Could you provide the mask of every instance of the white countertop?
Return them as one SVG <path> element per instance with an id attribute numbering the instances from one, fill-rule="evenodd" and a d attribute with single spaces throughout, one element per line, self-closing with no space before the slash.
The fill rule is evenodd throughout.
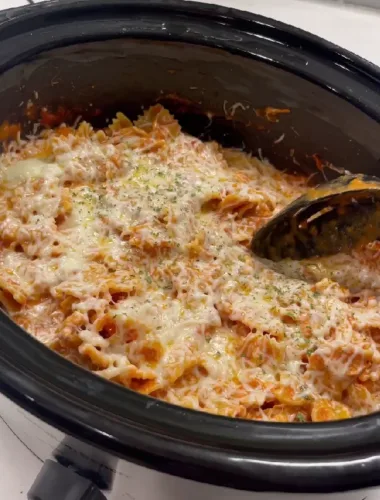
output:
<path id="1" fill-rule="evenodd" d="M 247 10 L 285 22 L 314 33 L 343 47 L 375 63 L 380 66 L 380 11 L 352 7 L 333 5 L 305 0 L 215 0 L 208 2 Z M 26 494 L 41 466 L 40 461 L 29 451 L 24 446 L 1 419 L 4 402 L 0 397 L 0 500 L 26 500 Z M 0 0 L 0 9 L 22 6 L 29 3 L 24 0 Z M 380 500 L 380 490 L 378 494 L 373 491 L 367 500 Z"/>

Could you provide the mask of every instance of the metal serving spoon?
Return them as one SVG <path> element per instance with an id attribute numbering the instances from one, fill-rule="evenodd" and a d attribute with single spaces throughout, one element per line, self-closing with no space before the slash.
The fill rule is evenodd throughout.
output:
<path id="1" fill-rule="evenodd" d="M 296 260 L 317 256 L 325 256 L 347 251 L 380 238 L 380 178 L 364 175 L 345 175 L 310 189 L 306 194 L 298 198 L 273 218 L 254 235 L 251 244 L 251 249 L 257 256 L 274 261 L 288 258 Z"/>

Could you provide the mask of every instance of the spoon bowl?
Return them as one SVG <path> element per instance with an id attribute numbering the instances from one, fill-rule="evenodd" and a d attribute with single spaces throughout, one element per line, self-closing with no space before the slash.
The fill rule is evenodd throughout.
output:
<path id="1" fill-rule="evenodd" d="M 327 256 L 342 252 L 346 252 L 380 238 L 380 179 L 374 176 L 360 175 L 343 175 L 332 181 L 321 184 L 313 188 L 287 206 L 256 233 L 251 241 L 251 249 L 259 257 L 275 261 L 288 258 L 296 260 L 319 256 Z"/>

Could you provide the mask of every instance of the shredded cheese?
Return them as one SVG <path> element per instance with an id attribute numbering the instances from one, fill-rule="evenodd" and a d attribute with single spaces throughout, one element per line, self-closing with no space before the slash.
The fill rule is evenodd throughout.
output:
<path id="1" fill-rule="evenodd" d="M 378 299 L 380 286 L 379 251 L 375 243 L 350 255 L 273 265 L 257 260 L 248 249 L 253 233 L 282 208 L 306 190 L 306 179 L 279 172 L 269 163 L 237 150 L 224 149 L 215 143 L 205 143 L 180 131 L 178 123 L 161 106 L 154 106 L 133 124 L 120 112 L 109 128 L 97 131 L 83 121 L 76 129 L 64 126 L 9 145 L 0 162 L 0 300 L 14 320 L 48 346 L 99 375 L 140 392 L 190 408 L 233 417 L 290 422 L 333 419 L 365 414 L 379 409 L 380 315 Z"/>

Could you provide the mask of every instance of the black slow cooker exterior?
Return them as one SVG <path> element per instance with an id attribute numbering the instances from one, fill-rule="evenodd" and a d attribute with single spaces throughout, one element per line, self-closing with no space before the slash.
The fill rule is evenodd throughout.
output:
<path id="1" fill-rule="evenodd" d="M 174 111 L 185 129 L 206 139 L 215 138 L 224 144 L 242 147 L 267 157 L 282 168 L 315 171 L 315 156 L 344 169 L 375 174 L 379 170 L 380 147 L 380 71 L 375 66 L 317 37 L 275 21 L 232 9 L 197 3 L 172 0 L 89 0 L 71 1 L 49 3 L 3 12 L 0 24 L 0 121 L 21 122 L 26 133 L 34 127 L 23 106 L 31 99 L 37 107 L 70 109 L 97 124 L 103 123 L 118 109 L 134 116 L 145 105 L 160 101 Z M 303 492 L 326 492 L 374 486 L 380 484 L 380 414 L 344 421 L 309 425 L 254 422 L 214 416 L 171 405 L 133 392 L 96 377 L 45 348 L 2 313 L 0 317 L 0 389 L 8 398 L 51 425 L 84 442 L 93 444 L 112 455 L 152 468 L 183 477 L 238 489 Z M 267 106 L 291 110 L 274 122 L 267 121 L 260 110 Z"/>

